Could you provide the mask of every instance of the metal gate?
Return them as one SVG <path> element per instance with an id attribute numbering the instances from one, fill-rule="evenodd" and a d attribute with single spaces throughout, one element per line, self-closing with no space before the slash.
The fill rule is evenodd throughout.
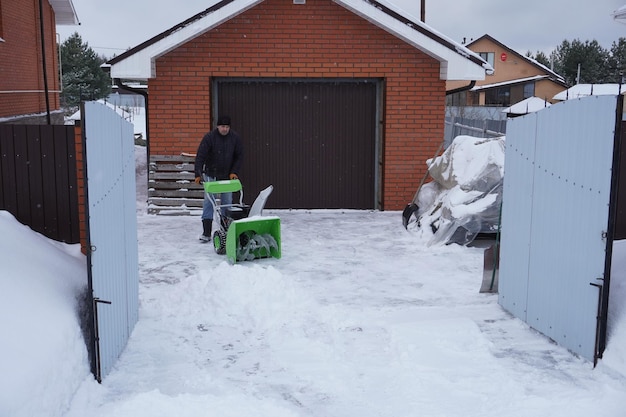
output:
<path id="1" fill-rule="evenodd" d="M 268 208 L 290 208 L 305 209 L 326 208 L 367 209 L 380 208 L 380 159 L 381 81 L 374 79 L 273 79 L 269 80 L 247 79 L 217 79 L 213 85 L 215 102 L 213 108 L 232 117 L 233 129 L 241 134 L 245 148 L 245 158 L 241 175 L 248 196 L 252 199 L 269 184 L 274 185 L 274 191 L 267 204 Z"/>
<path id="2" fill-rule="evenodd" d="M 83 134 L 86 180 L 87 231 L 89 286 L 93 299 L 94 323 L 92 369 L 99 382 L 107 375 L 125 346 L 138 317 L 138 264 L 135 167 L 133 126 L 105 105 L 95 102 L 85 102 L 82 108 Z"/>
<path id="3" fill-rule="evenodd" d="M 569 350 L 595 362 L 604 349 L 614 219 L 617 194 L 614 190 L 618 172 L 615 156 L 619 149 L 619 123 L 621 117 L 621 102 L 614 96 L 595 96 L 561 103 L 526 116 L 510 120 L 507 125 L 502 216 L 502 234 L 499 285 L 499 302 L 507 310 Z"/>

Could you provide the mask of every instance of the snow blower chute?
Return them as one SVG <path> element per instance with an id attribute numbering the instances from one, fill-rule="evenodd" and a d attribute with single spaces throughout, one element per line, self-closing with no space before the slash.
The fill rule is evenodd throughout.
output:
<path id="1" fill-rule="evenodd" d="M 205 181 L 203 185 L 206 194 L 214 209 L 214 221 L 218 226 L 212 237 L 214 249 L 219 254 L 226 254 L 227 258 L 230 263 L 268 257 L 281 258 L 281 250 L 280 218 L 272 216 L 261 216 L 266 200 L 274 189 L 271 185 L 260 192 L 252 206 L 243 204 L 243 190 L 240 180 Z M 218 201 L 217 196 L 222 193 L 234 193 L 239 191 L 239 203 L 223 205 Z"/>

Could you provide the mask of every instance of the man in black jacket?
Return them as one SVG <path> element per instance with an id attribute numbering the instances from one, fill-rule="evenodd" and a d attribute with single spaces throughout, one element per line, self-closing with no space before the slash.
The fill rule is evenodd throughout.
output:
<path id="1" fill-rule="evenodd" d="M 196 153 L 195 166 L 195 181 L 198 185 L 204 181 L 211 181 L 237 179 L 243 159 L 243 145 L 240 136 L 230 128 L 231 121 L 229 116 L 219 116 L 216 129 L 204 135 Z M 213 207 L 205 194 L 202 217 L 203 232 L 199 239 L 202 243 L 210 241 L 213 217 Z M 220 195 L 222 205 L 232 204 L 232 193 L 225 193 Z"/>

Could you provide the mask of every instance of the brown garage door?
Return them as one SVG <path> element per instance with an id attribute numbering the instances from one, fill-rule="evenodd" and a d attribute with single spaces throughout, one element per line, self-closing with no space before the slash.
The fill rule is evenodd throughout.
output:
<path id="1" fill-rule="evenodd" d="M 215 81 L 214 86 L 216 102 L 213 107 L 221 114 L 229 114 L 232 119 L 232 128 L 241 134 L 244 142 L 246 155 L 241 177 L 246 192 L 245 201 L 251 203 L 261 189 L 270 184 L 274 185 L 274 191 L 267 204 L 267 208 L 285 208 L 304 209 L 327 208 L 366 209 L 377 208 L 377 134 L 378 106 L 377 93 L 379 82 L 375 80 L 317 80 L 313 81 L 224 79 Z"/>

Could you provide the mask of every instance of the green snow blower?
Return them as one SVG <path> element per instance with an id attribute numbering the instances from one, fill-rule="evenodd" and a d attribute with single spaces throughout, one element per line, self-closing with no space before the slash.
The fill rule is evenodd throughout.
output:
<path id="1" fill-rule="evenodd" d="M 269 257 L 280 258 L 281 254 L 280 218 L 271 216 L 261 216 L 266 201 L 273 190 L 272 185 L 261 191 L 252 206 L 244 205 L 243 200 L 243 190 L 240 180 L 207 181 L 203 183 L 204 190 L 214 209 L 214 221 L 218 226 L 213 235 L 212 240 L 215 251 L 219 254 L 226 254 L 228 261 L 233 264 L 239 261 L 243 261 Z M 239 191 L 239 203 L 222 205 L 218 195 L 222 193 L 235 193 Z"/>

